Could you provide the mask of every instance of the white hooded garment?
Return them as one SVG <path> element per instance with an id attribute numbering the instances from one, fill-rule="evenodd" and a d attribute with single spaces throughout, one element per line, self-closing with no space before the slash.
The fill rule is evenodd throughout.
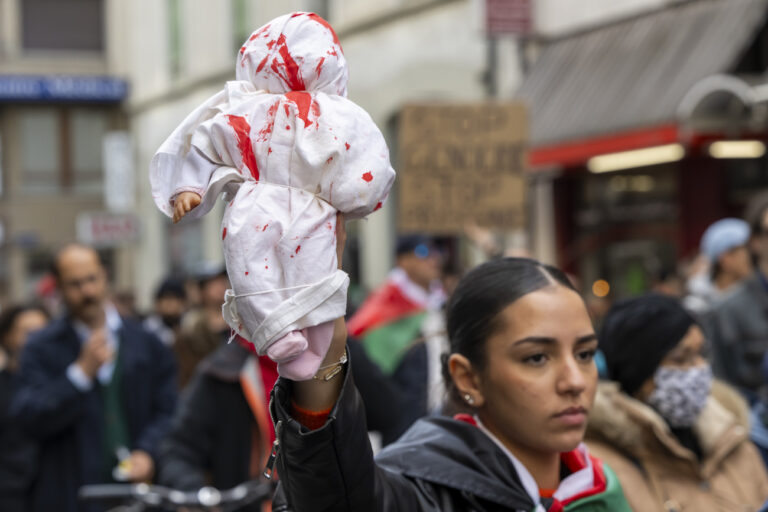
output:
<path id="1" fill-rule="evenodd" d="M 345 314 L 348 276 L 337 268 L 335 212 L 341 211 L 349 218 L 361 218 L 381 207 L 395 178 L 384 138 L 367 113 L 345 97 L 348 71 L 337 36 L 327 22 L 313 13 L 294 13 L 277 18 L 252 34 L 238 54 L 236 80 L 227 83 L 225 88 L 191 113 L 161 146 L 150 164 L 150 180 L 155 204 L 170 217 L 176 195 L 187 190 L 199 193 L 202 203 L 186 215 L 195 218 L 207 213 L 223 191 L 229 200 L 222 224 L 223 249 L 232 289 L 228 291 L 222 312 L 231 328 L 254 345 L 259 354 L 265 354 L 271 345 L 291 332 L 326 323 Z M 302 370 L 304 379 L 313 376 L 327 349 L 332 331 L 325 330 L 327 339 L 314 348 L 316 365 Z"/>

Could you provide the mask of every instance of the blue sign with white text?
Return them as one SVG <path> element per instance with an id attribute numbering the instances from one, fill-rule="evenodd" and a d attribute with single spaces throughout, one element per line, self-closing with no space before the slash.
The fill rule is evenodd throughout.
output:
<path id="1" fill-rule="evenodd" d="M 121 101 L 126 97 L 128 90 L 128 85 L 126 81 L 110 77 L 96 76 L 55 75 L 45 76 L 22 75 L 0 75 L 0 102 L 13 101 L 54 101 L 117 102 Z"/>

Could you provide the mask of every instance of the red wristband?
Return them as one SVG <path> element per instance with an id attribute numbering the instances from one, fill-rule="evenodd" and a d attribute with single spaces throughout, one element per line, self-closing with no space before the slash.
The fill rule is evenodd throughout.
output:
<path id="1" fill-rule="evenodd" d="M 313 430 L 321 428 L 325 423 L 333 407 L 320 411 L 314 411 L 300 407 L 293 400 L 291 403 L 292 409 L 291 413 L 292 417 L 308 429 Z"/>

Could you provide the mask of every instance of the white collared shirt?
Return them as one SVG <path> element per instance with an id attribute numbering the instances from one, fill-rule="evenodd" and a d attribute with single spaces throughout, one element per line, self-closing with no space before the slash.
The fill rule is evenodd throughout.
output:
<path id="1" fill-rule="evenodd" d="M 594 486 L 594 472 L 592 462 L 589 456 L 588 449 L 584 443 L 580 443 L 576 449 L 583 455 L 587 466 L 562 479 L 553 497 L 562 502 Z M 482 423 L 478 416 L 474 416 L 478 428 L 483 432 L 508 456 L 515 468 L 523 486 L 537 507 L 533 512 L 547 512 L 540 503 L 539 487 L 534 478 L 527 469 Z"/>
<path id="2" fill-rule="evenodd" d="M 115 307 L 109 303 L 105 303 L 104 308 L 106 331 L 106 340 L 107 344 L 113 352 L 114 357 L 99 368 L 97 375 L 99 382 L 103 385 L 107 385 L 111 381 L 114 371 L 117 354 L 119 347 L 119 331 L 122 326 L 122 321 Z M 82 369 L 73 362 L 67 369 L 67 376 L 74 386 L 81 391 L 89 391 L 93 385 L 93 380 L 82 371 Z M 73 327 L 82 345 L 92 335 L 92 330 L 82 322 L 78 320 L 73 320 Z"/>
<path id="3" fill-rule="evenodd" d="M 446 296 L 442 287 L 438 281 L 434 281 L 430 286 L 429 292 L 417 284 L 410 279 L 404 269 L 398 267 L 394 267 L 387 276 L 387 280 L 395 284 L 398 288 L 408 299 L 424 308 L 428 310 L 439 311 L 445 302 Z"/>

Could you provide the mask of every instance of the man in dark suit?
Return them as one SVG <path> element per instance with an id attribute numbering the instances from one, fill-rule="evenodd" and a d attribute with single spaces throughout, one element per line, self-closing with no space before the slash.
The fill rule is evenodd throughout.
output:
<path id="1" fill-rule="evenodd" d="M 52 268 L 66 309 L 65 315 L 31 337 L 21 356 L 20 386 L 12 405 L 12 412 L 40 445 L 39 473 L 31 495 L 32 511 L 70 511 L 87 510 L 77 502 L 77 491 L 80 485 L 112 481 L 114 469 L 119 465 L 122 477 L 133 482 L 147 481 L 153 478 L 157 445 L 168 430 L 176 402 L 176 371 L 172 354 L 158 339 L 139 324 L 121 317 L 107 298 L 107 275 L 96 251 L 86 246 L 71 244 L 58 251 Z"/>

